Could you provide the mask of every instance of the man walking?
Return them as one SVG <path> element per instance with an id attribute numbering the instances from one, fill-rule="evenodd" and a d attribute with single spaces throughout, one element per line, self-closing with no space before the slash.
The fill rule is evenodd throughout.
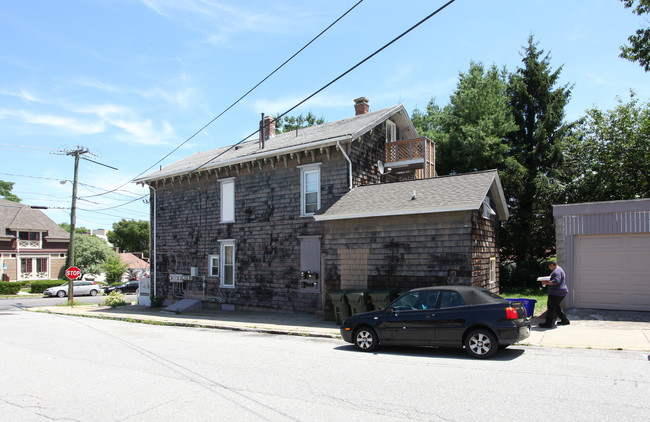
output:
<path id="1" fill-rule="evenodd" d="M 547 312 L 545 322 L 539 325 L 539 327 L 546 328 L 555 328 L 556 317 L 560 318 L 559 325 L 567 325 L 571 324 L 562 308 L 563 307 L 568 290 L 566 283 L 566 275 L 563 269 L 557 265 L 557 263 L 554 259 L 549 262 L 549 267 L 552 272 L 548 281 L 542 281 L 542 284 L 548 286 Z"/>

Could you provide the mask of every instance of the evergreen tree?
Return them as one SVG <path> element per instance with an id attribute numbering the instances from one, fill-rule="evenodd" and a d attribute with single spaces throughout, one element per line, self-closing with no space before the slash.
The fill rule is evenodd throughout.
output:
<path id="1" fill-rule="evenodd" d="M 523 65 L 510 78 L 508 89 L 512 111 L 517 129 L 508 135 L 511 156 L 518 162 L 519 166 L 504 184 L 504 188 L 511 215 L 504 227 L 502 241 L 504 256 L 514 256 L 519 274 L 524 275 L 527 281 L 533 270 L 531 265 L 536 258 L 541 258 L 554 250 L 555 243 L 552 204 L 559 202 L 552 195 L 558 191 L 556 180 L 559 167 L 562 163 L 562 140 L 567 131 L 567 125 L 563 122 L 565 114 L 564 109 L 570 98 L 571 86 L 567 85 L 557 87 L 562 66 L 552 71 L 549 55 L 539 48 L 530 35 L 522 60 Z"/>

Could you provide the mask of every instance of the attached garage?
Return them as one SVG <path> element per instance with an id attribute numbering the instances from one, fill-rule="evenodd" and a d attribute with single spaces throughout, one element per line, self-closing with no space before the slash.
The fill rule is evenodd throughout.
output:
<path id="1" fill-rule="evenodd" d="M 583 308 L 650 311 L 650 199 L 639 200 L 563 205 L 554 206 L 558 260 L 567 272 L 570 293 L 568 306 Z"/>

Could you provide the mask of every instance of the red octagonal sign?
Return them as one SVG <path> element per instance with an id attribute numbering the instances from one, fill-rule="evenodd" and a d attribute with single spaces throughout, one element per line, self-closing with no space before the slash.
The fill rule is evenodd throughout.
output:
<path id="1" fill-rule="evenodd" d="M 79 279 L 81 276 L 81 272 L 79 268 L 73 266 L 66 269 L 65 276 L 72 280 L 74 280 Z"/>

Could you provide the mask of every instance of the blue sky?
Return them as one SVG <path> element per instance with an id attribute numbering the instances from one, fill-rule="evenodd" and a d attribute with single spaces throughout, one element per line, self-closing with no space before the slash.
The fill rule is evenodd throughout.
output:
<path id="1" fill-rule="evenodd" d="M 73 158 L 59 153 L 80 146 L 89 148 L 91 159 L 119 169 L 114 170 L 82 159 L 79 170 L 77 226 L 111 229 L 120 218 L 148 220 L 148 206 L 140 198 L 148 190 L 129 181 L 151 167 L 194 134 L 358 1 L 156 0 L 25 0 L 0 3 L 0 180 L 15 182 L 13 191 L 28 204 L 52 207 L 45 212 L 56 222 L 69 222 L 72 185 L 61 181 L 73 179 Z M 521 51 L 531 33 L 550 57 L 553 68 L 562 67 L 561 84 L 574 84 L 566 120 L 578 119 L 588 107 L 610 109 L 633 88 L 643 102 L 650 98 L 649 76 L 635 63 L 618 58 L 619 48 L 636 29 L 648 24 L 616 0 L 569 1 L 565 0 L 459 0 L 296 110 L 293 115 L 310 112 L 329 121 L 353 116 L 353 98 L 367 96 L 373 111 L 402 102 L 410 113 L 417 107 L 423 109 L 432 97 L 443 106 L 456 86 L 459 72 L 467 72 L 471 60 L 514 70 L 521 64 Z M 255 91 L 162 162 L 163 166 L 198 151 L 234 144 L 257 129 L 260 113 L 276 114 L 292 107 L 445 3 L 437 0 L 413 1 L 366 0 Z M 117 188 L 115 193 L 97 195 Z"/>

